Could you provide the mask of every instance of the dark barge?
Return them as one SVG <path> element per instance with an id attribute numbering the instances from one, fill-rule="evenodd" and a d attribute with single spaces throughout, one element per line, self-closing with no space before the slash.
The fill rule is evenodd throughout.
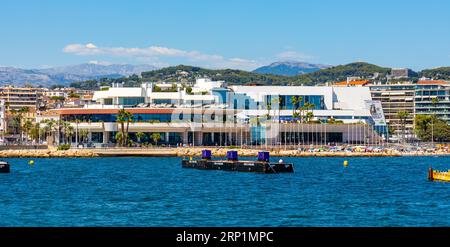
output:
<path id="1" fill-rule="evenodd" d="M 10 173 L 10 167 L 9 163 L 4 161 L 0 161 L 0 173 Z"/>
<path id="2" fill-rule="evenodd" d="M 245 172 L 268 173 L 293 173 L 294 171 L 292 163 L 283 163 L 285 162 L 271 163 L 269 160 L 269 152 L 259 152 L 258 156 L 258 160 L 254 161 L 239 161 L 237 157 L 237 151 L 227 151 L 227 160 L 211 160 L 211 150 L 202 150 L 202 159 L 197 160 L 189 159 L 182 159 L 182 168 L 191 168 L 205 170 L 215 170 L 232 171 Z"/>

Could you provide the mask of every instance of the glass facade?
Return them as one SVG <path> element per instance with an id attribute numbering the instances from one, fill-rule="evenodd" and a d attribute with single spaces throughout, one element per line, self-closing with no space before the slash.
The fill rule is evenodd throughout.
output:
<path id="1" fill-rule="evenodd" d="M 145 102 L 145 98 L 143 97 L 119 97 L 118 100 L 118 104 L 121 105 L 130 106 L 140 104 Z"/>
<path id="2" fill-rule="evenodd" d="M 177 103 L 176 100 L 166 99 L 155 99 L 154 98 L 153 103 L 158 104 L 175 104 Z"/>
<path id="3" fill-rule="evenodd" d="M 438 85 L 417 85 L 415 95 L 415 115 L 426 115 L 435 114 L 439 118 L 444 120 L 450 123 L 450 89 L 448 86 Z M 436 98 L 438 101 L 433 102 Z"/>
<path id="4" fill-rule="evenodd" d="M 134 122 L 166 122 L 164 123 L 173 122 L 201 122 L 202 116 L 204 122 L 216 121 L 220 121 L 221 118 L 216 116 L 215 113 L 202 115 L 200 114 L 179 114 L 175 115 L 167 113 L 168 114 L 133 114 L 134 118 Z M 117 114 L 75 114 L 71 115 L 65 115 L 61 118 L 65 121 L 74 122 L 78 120 L 81 122 L 116 122 Z M 223 122 L 227 121 L 226 115 L 222 117 Z"/>
<path id="5" fill-rule="evenodd" d="M 228 101 L 228 89 L 220 88 L 216 88 L 218 89 L 213 89 L 212 92 L 213 95 L 218 96 L 218 102 L 216 103 L 222 104 L 226 104 Z"/>
<path id="6" fill-rule="evenodd" d="M 306 102 L 307 103 L 313 104 L 313 110 L 325 110 L 324 97 L 323 95 L 278 95 L 280 96 L 274 95 L 266 95 L 265 100 L 265 104 L 269 103 L 269 102 L 273 104 L 274 100 L 274 98 L 276 102 L 278 98 L 282 99 L 278 102 L 280 105 L 280 109 L 285 110 L 290 110 L 297 109 L 301 106 L 305 106 Z M 301 99 L 302 100 L 294 105 L 292 101 L 292 99 L 294 96 Z"/>

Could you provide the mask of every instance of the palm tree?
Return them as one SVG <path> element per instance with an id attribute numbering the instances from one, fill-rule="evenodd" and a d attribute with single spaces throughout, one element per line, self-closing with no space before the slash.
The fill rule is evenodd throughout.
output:
<path id="1" fill-rule="evenodd" d="M 86 129 L 82 129 L 80 132 L 80 136 L 81 138 L 83 143 L 87 142 L 87 138 L 89 134 L 89 133 Z"/>
<path id="2" fill-rule="evenodd" d="M 267 108 L 267 112 L 268 110 L 267 114 L 267 118 L 269 121 L 270 117 L 271 107 L 271 102 L 269 102 L 271 101 L 267 102 L 266 106 Z"/>
<path id="3" fill-rule="evenodd" d="M 70 125 L 66 128 L 65 133 L 65 143 L 71 144 L 71 140 L 75 133 L 75 130 L 73 126 Z"/>
<path id="4" fill-rule="evenodd" d="M 118 143 L 120 144 L 118 145 L 122 145 L 123 141 L 123 133 L 121 132 L 117 132 L 115 136 L 115 138 L 117 142 Z"/>
<path id="5" fill-rule="evenodd" d="M 397 113 L 397 117 L 399 118 L 402 130 L 402 134 L 403 142 L 404 142 L 406 138 L 405 134 L 406 128 L 406 121 L 409 115 L 409 112 L 405 111 L 400 111 Z"/>
<path id="6" fill-rule="evenodd" d="M 29 112 L 29 107 L 21 107 L 18 112 L 18 119 L 20 134 L 21 138 L 21 142 L 23 139 L 23 128 L 22 130 L 23 115 Z"/>
<path id="7" fill-rule="evenodd" d="M 160 133 L 152 133 L 150 137 L 155 143 L 156 146 L 158 142 L 161 138 L 161 137 Z"/>
<path id="8" fill-rule="evenodd" d="M 307 113 L 306 111 L 305 120 L 307 123 L 311 121 L 313 119 L 314 115 L 312 111 L 308 111 Z"/>
<path id="9" fill-rule="evenodd" d="M 291 98 L 292 110 L 293 110 L 292 115 L 292 117 L 293 119 L 296 114 L 297 106 L 298 102 L 298 98 L 296 96 L 292 96 Z"/>
<path id="10" fill-rule="evenodd" d="M 45 120 L 41 122 L 45 124 L 44 130 L 48 141 L 48 139 L 50 136 L 53 144 L 54 139 L 54 135 L 53 134 L 56 129 L 56 121 L 53 119 L 45 119 Z"/>
<path id="11" fill-rule="evenodd" d="M 314 116 L 312 110 L 314 109 L 315 105 L 311 103 L 307 102 L 308 103 L 305 103 L 304 107 L 306 111 L 306 113 L 305 118 L 306 122 L 310 122 Z"/>
<path id="12" fill-rule="evenodd" d="M 75 120 L 76 125 L 75 134 L 75 141 L 77 146 L 79 142 L 78 133 L 79 131 L 78 126 L 80 122 L 80 120 L 78 119 Z"/>
<path id="13" fill-rule="evenodd" d="M 33 127 L 33 125 L 31 121 L 29 120 L 27 120 L 23 123 L 22 128 L 23 131 L 26 135 L 26 140 L 28 140 L 30 133 L 30 132 Z"/>
<path id="14" fill-rule="evenodd" d="M 145 136 L 145 133 L 141 132 L 137 132 L 139 133 L 136 133 L 136 137 L 138 142 L 140 143 L 142 138 L 146 137 Z"/>
<path id="15" fill-rule="evenodd" d="M 300 117 L 300 122 L 302 122 L 301 118 L 302 118 L 303 105 L 302 107 L 303 98 L 302 96 L 298 96 L 297 98 L 297 102 L 298 108 L 297 106 L 298 114 L 299 119 Z"/>
<path id="16" fill-rule="evenodd" d="M 61 129 L 64 135 L 64 138 L 63 139 L 65 144 L 66 144 L 68 140 L 68 136 L 69 128 L 70 128 L 74 129 L 73 128 L 70 124 L 69 122 L 65 121 L 60 121 L 60 128 L 61 126 L 60 131 Z"/>
<path id="17" fill-rule="evenodd" d="M 39 143 L 40 139 L 39 141 L 40 133 L 41 129 L 40 128 L 39 123 L 37 123 L 30 129 L 29 134 L 30 138 L 36 142 Z"/>
<path id="18" fill-rule="evenodd" d="M 11 125 L 14 129 L 14 134 L 20 134 L 20 137 L 19 142 L 22 142 L 23 138 L 22 127 L 22 123 L 23 113 L 27 112 L 28 110 L 27 106 L 20 109 L 21 110 L 10 109 L 9 112 L 12 117 L 12 120 Z"/>
<path id="19" fill-rule="evenodd" d="M 134 118 L 132 113 L 127 111 L 124 109 L 120 109 L 117 116 L 117 120 L 116 120 L 120 125 L 121 126 L 120 130 L 122 134 L 122 136 L 120 144 L 121 146 L 125 146 L 128 142 L 128 137 L 129 123 L 133 121 Z M 126 122 L 126 126 L 125 128 L 125 124 Z"/>

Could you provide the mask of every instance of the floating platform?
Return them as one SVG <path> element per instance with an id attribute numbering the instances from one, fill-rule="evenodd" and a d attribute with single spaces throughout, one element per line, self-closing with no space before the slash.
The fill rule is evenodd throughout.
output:
<path id="1" fill-rule="evenodd" d="M 273 163 L 262 161 L 245 161 L 223 160 L 208 160 L 204 159 L 198 160 L 192 160 L 182 159 L 182 168 L 191 168 L 203 170 L 216 170 L 233 171 L 244 172 L 269 173 L 294 173 L 293 164 L 285 163 Z"/>
<path id="2" fill-rule="evenodd" d="M 434 170 L 431 168 L 429 168 L 428 173 L 428 179 L 431 181 L 435 181 L 450 182 L 450 170 L 448 171 L 442 171 Z"/>
<path id="3" fill-rule="evenodd" d="M 10 167 L 9 163 L 4 161 L 0 161 L 0 173 L 10 173 Z"/>
<path id="4" fill-rule="evenodd" d="M 245 172 L 268 173 L 294 173 L 293 164 L 284 163 L 281 159 L 279 163 L 270 163 L 269 158 L 269 152 L 259 152 L 257 161 L 238 161 L 238 152 L 233 150 L 227 152 L 227 160 L 212 160 L 212 155 L 211 150 L 202 150 L 202 159 L 197 160 L 193 160 L 192 158 L 182 160 L 182 168 L 191 168 L 203 170 L 217 170 L 232 171 Z"/>

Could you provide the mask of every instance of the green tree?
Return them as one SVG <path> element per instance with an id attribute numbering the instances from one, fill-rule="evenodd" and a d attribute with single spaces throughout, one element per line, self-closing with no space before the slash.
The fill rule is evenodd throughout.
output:
<path id="1" fill-rule="evenodd" d="M 117 116 L 117 120 L 116 120 L 120 125 L 120 132 L 122 133 L 122 137 L 120 142 L 119 143 L 120 146 L 124 146 L 128 144 L 128 137 L 129 123 L 133 121 L 134 117 L 132 113 L 124 109 L 120 109 Z"/>
<path id="2" fill-rule="evenodd" d="M 89 133 L 88 130 L 84 129 L 83 128 L 80 132 L 80 136 L 83 143 L 86 143 L 88 140 Z"/>
<path id="3" fill-rule="evenodd" d="M 271 111 L 271 107 L 272 107 L 271 101 L 267 101 L 269 102 L 266 102 L 266 106 L 267 112 L 266 117 L 269 121 L 271 118 L 271 114 L 270 116 Z"/>
<path id="4" fill-rule="evenodd" d="M 64 138 L 64 143 L 67 143 L 69 138 L 68 137 L 69 133 L 67 132 L 71 131 L 68 129 L 72 128 L 73 130 L 73 128 L 69 122 L 65 121 L 60 121 L 60 126 L 62 131 L 64 135 L 63 140 Z"/>
<path id="5" fill-rule="evenodd" d="M 161 138 L 161 137 L 160 133 L 152 133 L 150 137 L 153 141 L 155 144 L 156 146 L 158 142 Z"/>
<path id="6" fill-rule="evenodd" d="M 398 119 L 399 117 L 399 122 L 401 126 L 402 132 L 402 137 L 404 143 L 406 139 L 406 123 L 407 119 L 409 116 L 410 115 L 409 112 L 405 111 L 399 111 L 397 114 Z"/>
<path id="7" fill-rule="evenodd" d="M 115 135 L 115 139 L 117 142 L 118 143 L 122 146 L 123 140 L 124 139 L 123 136 L 123 132 L 117 132 Z"/>
<path id="8" fill-rule="evenodd" d="M 436 115 L 416 115 L 415 120 L 415 124 L 414 128 L 416 136 L 423 141 L 430 141 L 433 139 L 436 141 L 444 142 L 450 141 L 450 126 L 443 120 L 436 117 Z"/>
<path id="9" fill-rule="evenodd" d="M 22 125 L 22 130 L 24 134 L 25 132 L 26 140 L 29 138 L 31 129 L 33 128 L 33 123 L 29 119 L 25 121 Z"/>
<path id="10" fill-rule="evenodd" d="M 46 119 L 41 122 L 46 125 L 43 127 L 45 135 L 47 138 L 47 142 L 53 144 L 54 140 L 54 134 L 57 129 L 57 124 L 55 120 L 53 119 Z"/>
<path id="11" fill-rule="evenodd" d="M 141 140 L 141 139 L 145 137 L 145 133 L 141 132 L 137 132 L 136 135 L 137 140 L 140 144 Z"/>
<path id="12" fill-rule="evenodd" d="M 296 118 L 294 117 L 297 116 L 296 111 L 297 113 L 296 109 L 297 111 L 298 98 L 296 96 L 292 96 L 290 102 L 291 100 L 292 108 L 292 118 Z"/>
<path id="13" fill-rule="evenodd" d="M 29 134 L 30 138 L 36 142 L 39 142 L 40 132 L 40 127 L 38 123 L 36 123 L 36 125 L 35 123 L 31 129 L 30 128 Z"/>
<path id="14" fill-rule="evenodd" d="M 312 110 L 315 108 L 315 105 L 311 103 L 307 102 L 304 105 L 304 111 L 306 111 L 305 116 L 305 120 L 306 122 L 310 122 L 313 119 L 314 115 Z"/>
<path id="15" fill-rule="evenodd" d="M 306 111 L 305 120 L 307 123 L 312 121 L 312 120 L 314 117 L 314 115 L 312 111 L 308 111 L 307 113 Z"/>
<path id="16" fill-rule="evenodd" d="M 303 100 L 303 97 L 302 96 L 298 96 L 297 98 L 298 106 L 297 104 L 298 115 L 299 119 L 300 117 L 300 122 L 302 122 L 302 115 L 304 108 L 302 104 Z"/>

